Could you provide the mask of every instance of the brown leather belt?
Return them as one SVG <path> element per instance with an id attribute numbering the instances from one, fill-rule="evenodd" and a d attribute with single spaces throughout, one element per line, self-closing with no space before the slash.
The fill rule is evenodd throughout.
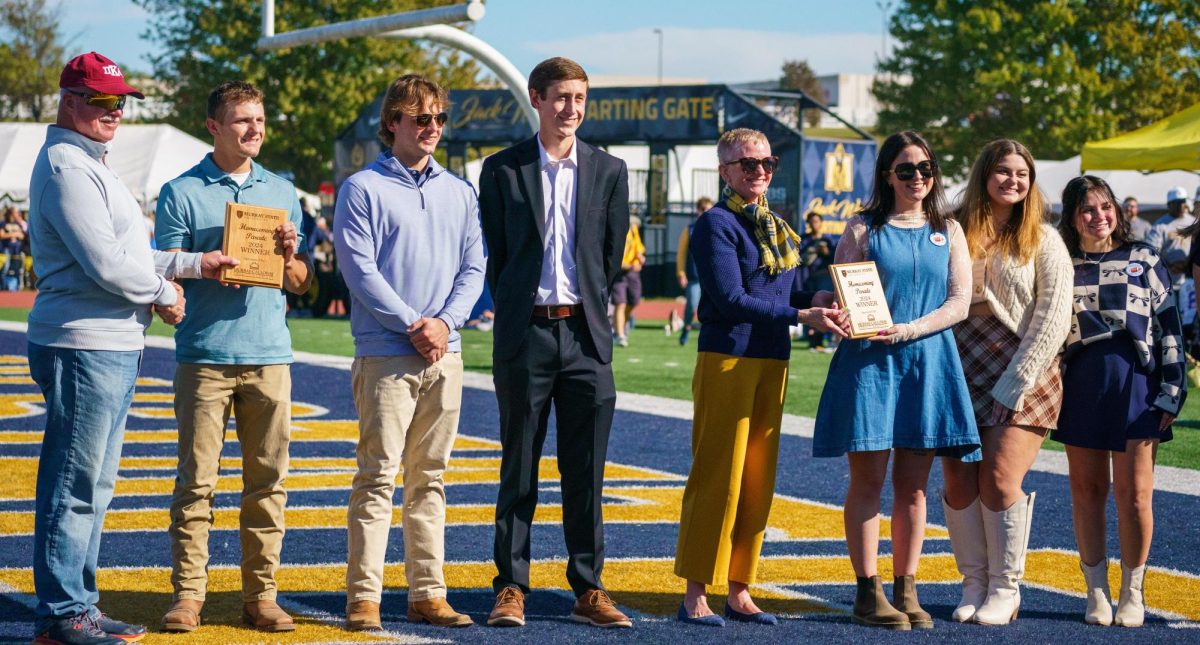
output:
<path id="1" fill-rule="evenodd" d="M 532 313 L 532 317 L 555 320 L 573 317 L 583 314 L 583 308 L 581 304 L 572 304 L 570 305 L 534 305 Z"/>

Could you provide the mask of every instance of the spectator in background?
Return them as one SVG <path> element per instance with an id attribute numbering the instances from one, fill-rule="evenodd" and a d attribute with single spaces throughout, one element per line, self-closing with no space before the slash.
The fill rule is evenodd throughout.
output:
<path id="1" fill-rule="evenodd" d="M 1192 286 L 1188 279 L 1190 275 L 1189 261 L 1196 219 L 1190 212 L 1187 191 L 1180 186 L 1169 190 L 1167 196 L 1167 214 L 1158 219 L 1147 235 L 1145 242 L 1158 252 L 1170 275 L 1172 292 L 1184 326 L 1185 342 L 1190 342 L 1192 335 L 1192 323 L 1195 318 L 1195 304 L 1192 295 Z"/>
<path id="2" fill-rule="evenodd" d="M 1126 218 L 1130 224 L 1130 241 L 1144 241 L 1150 229 L 1150 223 L 1139 217 L 1139 203 L 1135 197 L 1129 196 L 1124 201 L 1124 210 Z"/>
<path id="3" fill-rule="evenodd" d="M 682 329 L 679 340 L 680 345 L 686 345 L 690 334 L 701 294 L 701 289 L 695 263 L 691 253 L 690 241 L 699 217 L 713 207 L 713 200 L 708 197 L 700 197 L 696 203 L 693 219 L 680 234 L 677 248 L 676 265 L 676 271 L 680 286 L 684 290 L 685 304 Z"/>
<path id="4" fill-rule="evenodd" d="M 19 211 L 15 206 L 9 208 L 5 214 L 3 223 L 0 227 L 0 249 L 5 255 L 5 264 L 3 274 L 3 291 L 16 291 L 20 289 L 21 275 L 24 268 L 24 259 L 23 248 L 27 235 L 20 219 Z"/>
<path id="5" fill-rule="evenodd" d="M 645 263 L 645 248 L 640 235 L 640 219 L 635 216 L 630 216 L 630 224 L 625 241 L 625 247 L 620 273 L 612 288 L 612 299 L 614 306 L 614 329 L 617 335 L 617 346 L 628 347 L 628 334 L 633 311 L 640 302 L 642 294 L 641 270 Z"/>
<path id="6" fill-rule="evenodd" d="M 816 212 L 809 212 L 806 216 L 808 232 L 802 247 L 801 256 L 805 269 L 804 290 L 812 292 L 833 290 L 832 280 L 827 269 L 833 263 L 834 249 L 828 237 L 822 233 L 823 216 Z M 831 338 L 831 334 L 817 330 L 811 327 L 806 327 L 806 333 L 810 351 L 822 352 L 826 350 L 826 341 Z"/>

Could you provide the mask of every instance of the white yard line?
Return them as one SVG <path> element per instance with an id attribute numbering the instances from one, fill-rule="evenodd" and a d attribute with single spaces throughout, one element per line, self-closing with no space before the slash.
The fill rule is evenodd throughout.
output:
<path id="1" fill-rule="evenodd" d="M 616 406 L 618 410 L 647 414 L 689 421 L 692 417 L 692 405 L 690 401 L 640 394 L 619 392 Z M 1200 471 L 1160 465 L 1155 468 L 1155 490 L 1200 497 Z M 1048 450 L 1041 450 L 1032 470 L 1065 476 L 1069 473 L 1065 453 Z M 296 351 L 294 355 L 296 362 L 349 371 L 353 359 L 349 357 L 327 355 Z M 784 414 L 782 434 L 812 439 L 814 426 L 814 418 Z M 464 375 L 464 386 L 479 390 L 494 391 L 491 375 L 468 371 Z M 146 345 L 153 348 L 174 349 L 174 339 L 157 336 L 146 336 Z M 0 331 L 26 332 L 26 323 L 0 321 Z"/>

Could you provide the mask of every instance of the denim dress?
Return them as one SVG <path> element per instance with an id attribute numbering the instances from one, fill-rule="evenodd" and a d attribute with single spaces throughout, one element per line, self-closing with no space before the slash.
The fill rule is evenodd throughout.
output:
<path id="1" fill-rule="evenodd" d="M 952 330 L 948 328 L 930 335 L 893 345 L 861 339 L 844 339 L 839 345 L 831 363 L 817 413 L 813 445 L 814 457 L 836 457 L 848 452 L 888 450 L 893 448 L 932 449 L 940 456 L 953 456 L 969 462 L 981 459 L 980 440 L 969 395 Z M 911 322 L 937 309 L 945 302 L 948 293 L 950 252 L 946 235 L 934 235 L 930 225 L 909 229 L 886 224 L 879 228 L 869 227 L 869 258 L 877 264 L 894 323 Z"/>

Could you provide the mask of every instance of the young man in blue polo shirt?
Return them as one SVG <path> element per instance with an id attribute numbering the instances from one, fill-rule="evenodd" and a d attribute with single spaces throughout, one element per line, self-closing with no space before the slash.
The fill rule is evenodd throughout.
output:
<path id="1" fill-rule="evenodd" d="M 255 286 L 232 288 L 210 283 L 185 285 L 185 294 L 193 306 L 176 331 L 175 411 L 179 429 L 179 464 L 170 512 L 171 523 L 173 603 L 161 622 L 166 631 L 189 632 L 200 626 L 200 611 L 205 601 L 213 500 L 228 417 L 233 409 L 242 453 L 243 483 L 240 517 L 243 621 L 263 631 L 293 631 L 294 621 L 276 604 L 276 578 L 283 536 L 291 402 L 291 342 L 285 319 L 285 297 L 281 290 Z M 313 273 L 298 233 L 302 214 L 293 184 L 254 163 L 267 132 L 262 92 L 248 82 L 230 81 L 215 88 L 209 98 L 206 125 L 214 140 L 214 151 L 194 167 L 162 187 L 158 204 L 156 238 L 160 250 L 200 251 L 221 248 L 227 201 L 289 210 L 289 220 L 275 230 L 276 246 L 285 258 L 283 289 L 298 294 L 307 291 Z"/>

